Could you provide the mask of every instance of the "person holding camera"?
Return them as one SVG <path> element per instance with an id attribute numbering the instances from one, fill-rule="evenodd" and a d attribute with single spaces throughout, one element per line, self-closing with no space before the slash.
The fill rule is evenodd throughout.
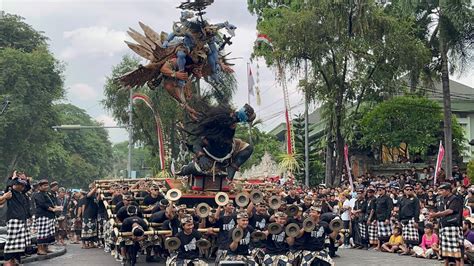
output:
<path id="1" fill-rule="evenodd" d="M 27 182 L 22 179 L 17 178 L 13 180 L 11 189 L 0 197 L 0 202 L 7 201 L 7 237 L 4 249 L 4 257 L 5 261 L 4 265 L 18 265 L 21 261 L 21 256 L 26 250 L 27 246 L 31 245 L 31 241 L 29 231 L 27 225 L 27 221 L 31 216 L 29 202 L 25 189 Z"/>
<path id="2" fill-rule="evenodd" d="M 462 219 L 463 203 L 461 198 L 452 193 L 452 188 L 450 183 L 444 183 L 438 187 L 439 193 L 443 198 L 443 204 L 444 210 L 429 214 L 430 219 L 440 218 L 440 252 L 445 261 L 445 265 L 448 266 L 451 259 L 455 260 L 456 266 L 463 265 L 463 247 L 462 224 Z"/>

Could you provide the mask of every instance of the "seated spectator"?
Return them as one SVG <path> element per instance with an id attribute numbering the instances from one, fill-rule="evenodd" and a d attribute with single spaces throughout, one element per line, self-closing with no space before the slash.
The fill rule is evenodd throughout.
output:
<path id="1" fill-rule="evenodd" d="M 417 257 L 430 258 L 431 258 L 438 255 L 439 251 L 439 241 L 438 236 L 434 233 L 433 228 L 434 230 L 433 224 L 429 223 L 428 222 L 425 226 L 424 231 L 425 232 L 423 236 L 422 237 L 422 241 L 420 245 L 421 246 L 415 246 L 413 249 L 413 256 Z"/>
<path id="2" fill-rule="evenodd" d="M 404 241 L 401 235 L 401 230 L 399 227 L 395 227 L 391 236 L 388 242 L 384 243 L 382 246 L 382 251 L 393 253 L 394 253 L 400 250 L 403 252 L 407 251 L 406 245 L 405 247 Z"/>
<path id="3" fill-rule="evenodd" d="M 464 239 L 465 239 L 474 244 L 474 232 L 472 229 L 472 222 L 469 220 L 464 220 L 463 223 L 463 229 Z"/>

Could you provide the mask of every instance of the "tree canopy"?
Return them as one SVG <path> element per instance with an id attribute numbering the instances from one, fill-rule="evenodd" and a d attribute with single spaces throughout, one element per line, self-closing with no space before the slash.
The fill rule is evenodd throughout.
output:
<path id="1" fill-rule="evenodd" d="M 0 82 L 0 99 L 7 97 L 11 103 L 8 109 L 0 118 L 0 175 L 4 178 L 9 177 L 14 169 L 19 169 L 36 179 L 41 178 L 47 178 L 59 181 L 61 185 L 72 187 L 86 187 L 89 182 L 107 175 L 110 166 L 111 148 L 107 133 L 104 129 L 87 131 L 54 132 L 52 126 L 56 125 L 73 123 L 85 125 L 98 125 L 85 111 L 70 104 L 55 104 L 64 98 L 63 65 L 53 57 L 47 46 L 47 37 L 24 22 L 21 17 L 7 14 L 1 19 L 0 28 Z"/>
<path id="2" fill-rule="evenodd" d="M 422 67 L 429 59 L 429 53 L 422 41 L 414 37 L 414 20 L 410 18 L 401 19 L 391 14 L 388 9 L 372 1 L 332 1 L 328 0 L 308 1 L 301 0 L 261 1 L 248 0 L 249 10 L 259 16 L 257 28 L 260 32 L 268 35 L 272 42 L 273 50 L 265 45 L 257 45 L 254 50 L 255 56 L 263 56 L 268 64 L 277 66 L 280 72 L 283 67 L 293 72 L 301 73 L 303 61 L 307 60 L 309 67 L 308 79 L 300 81 L 301 87 L 309 99 L 321 101 L 326 107 L 328 154 L 332 154 L 331 144 L 335 142 L 336 164 L 326 175 L 328 185 L 338 182 L 336 176 L 341 176 L 344 165 L 343 158 L 344 137 L 342 129 L 346 111 L 349 105 L 359 106 L 362 101 L 370 100 L 377 101 L 400 90 L 395 80 L 408 71 Z"/>
<path id="3" fill-rule="evenodd" d="M 360 146 L 379 149 L 383 145 L 390 148 L 399 147 L 401 143 L 405 143 L 412 154 L 417 153 L 426 154 L 430 146 L 436 146 L 442 137 L 442 132 L 443 116 L 441 106 L 436 102 L 423 97 L 413 96 L 400 96 L 381 102 L 363 116 L 359 125 L 362 136 L 358 142 Z M 463 141 L 464 139 L 462 129 L 456 121 L 454 121 L 455 128 L 454 141 L 457 145 L 458 152 L 464 148 Z"/>
<path id="4" fill-rule="evenodd" d="M 254 150 L 249 160 L 244 163 L 241 167 L 241 171 L 242 171 L 260 163 L 265 152 L 267 152 L 271 155 L 273 159 L 278 161 L 278 157 L 281 152 L 283 147 L 276 137 L 270 134 L 261 131 L 258 127 L 254 126 L 251 130 L 251 134 L 252 142 Z M 249 132 L 248 127 L 239 124 L 236 130 L 236 138 L 239 138 L 246 142 L 250 143 Z"/>
<path id="5" fill-rule="evenodd" d="M 81 188 L 86 188 L 89 183 L 96 179 L 100 179 L 110 175 L 112 160 L 112 146 L 108 138 L 108 134 L 106 130 L 101 127 L 96 129 L 66 130 L 59 131 L 54 133 L 54 140 L 49 143 L 47 150 L 47 156 L 41 159 L 40 170 L 40 176 L 47 176 L 59 181 L 63 185 L 70 187 Z M 58 114 L 58 123 L 63 124 L 93 125 L 100 126 L 100 124 L 95 121 L 83 110 L 71 104 L 58 104 L 53 107 Z"/>
<path id="6" fill-rule="evenodd" d="M 38 174 L 38 168 L 32 167 L 45 153 L 48 142 L 52 140 L 51 126 L 57 124 L 58 118 L 53 108 L 54 101 L 61 99 L 64 94 L 62 71 L 62 66 L 51 54 L 46 48 L 40 45 L 37 49 L 28 52 L 12 47 L 0 49 L 0 92 L 0 98 L 8 97 L 11 102 L 10 108 L 0 119 L 1 124 L 0 131 L 0 174 L 4 177 L 8 176 L 15 167 L 27 168 L 31 174 Z"/>

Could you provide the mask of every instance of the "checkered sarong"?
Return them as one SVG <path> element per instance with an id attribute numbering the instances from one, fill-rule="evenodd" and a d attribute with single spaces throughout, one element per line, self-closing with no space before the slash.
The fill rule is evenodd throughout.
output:
<path id="1" fill-rule="evenodd" d="M 366 239 L 368 238 L 367 233 L 367 224 L 364 222 L 358 222 L 359 233 L 361 238 L 362 239 Z"/>
<path id="2" fill-rule="evenodd" d="M 292 266 L 292 260 L 291 262 L 287 255 L 272 255 L 266 254 L 264 257 L 263 261 L 263 265 L 272 266 Z"/>
<path id="3" fill-rule="evenodd" d="M 297 265 L 304 266 L 310 266 L 312 265 L 314 261 L 322 261 L 326 262 L 326 264 L 333 266 L 335 265 L 332 259 L 325 250 L 319 251 L 308 251 L 306 250 L 302 252 L 301 257 L 301 262 Z"/>
<path id="4" fill-rule="evenodd" d="M 186 266 L 192 264 L 190 265 L 199 266 L 206 266 L 209 264 L 200 259 L 193 259 L 195 260 L 187 259 L 179 259 L 177 258 L 177 254 L 174 255 L 168 257 L 166 261 L 166 265 L 169 266 Z"/>
<path id="5" fill-rule="evenodd" d="M 82 223 L 82 227 L 81 236 L 82 240 L 89 241 L 94 241 L 97 236 L 97 220 L 92 218 L 83 218 Z"/>
<path id="6" fill-rule="evenodd" d="M 4 248 L 4 253 L 18 253 L 25 252 L 26 246 L 31 245 L 31 241 L 27 227 L 26 221 L 15 219 L 11 219 L 7 221 L 7 237 L 6 242 Z"/>
<path id="7" fill-rule="evenodd" d="M 288 259 L 293 262 L 293 265 L 300 265 L 301 255 L 302 257 L 303 250 L 290 250 L 287 254 Z"/>
<path id="8" fill-rule="evenodd" d="M 368 232 L 370 244 L 377 244 L 378 238 L 377 239 L 378 234 L 377 223 L 374 221 L 368 225 Z"/>
<path id="9" fill-rule="evenodd" d="M 415 227 L 415 222 L 413 217 L 412 220 L 411 218 L 405 226 L 402 222 L 402 226 L 402 236 L 404 240 L 405 242 L 406 240 L 409 244 L 413 244 L 417 245 L 419 241 L 419 235 L 418 231 Z"/>
<path id="10" fill-rule="evenodd" d="M 221 263 L 225 263 L 225 261 L 240 262 L 242 262 L 249 266 L 256 266 L 257 264 L 251 255 L 246 256 L 244 255 L 231 255 L 227 254 L 225 258 L 221 260 Z"/>
<path id="11" fill-rule="evenodd" d="M 378 239 L 389 239 L 391 235 L 392 232 L 390 223 L 386 225 L 384 221 L 377 221 Z"/>
<path id="12" fill-rule="evenodd" d="M 104 237 L 105 223 L 107 222 L 104 218 L 100 217 L 98 217 L 97 222 L 97 227 L 98 237 L 99 239 L 103 239 Z"/>
<path id="13" fill-rule="evenodd" d="M 106 244 L 114 244 L 115 242 L 112 235 L 113 228 L 112 224 L 108 221 L 106 221 L 106 223 L 104 225 L 104 240 Z"/>
<path id="14" fill-rule="evenodd" d="M 54 237 L 55 233 L 55 220 L 47 217 L 42 216 L 40 217 L 36 217 L 35 222 L 36 229 L 37 233 L 37 240 L 38 244 L 49 244 L 54 243 L 55 239 Z"/>
<path id="15" fill-rule="evenodd" d="M 265 250 L 264 252 L 263 248 L 254 248 L 250 250 L 252 256 L 256 262 L 260 265 L 264 264 L 263 263 L 263 259 L 265 255 Z"/>
<path id="16" fill-rule="evenodd" d="M 455 226 L 449 226 L 440 228 L 440 246 L 441 256 L 443 257 L 462 258 L 461 248 L 463 244 L 463 238 L 462 231 L 461 227 Z"/>

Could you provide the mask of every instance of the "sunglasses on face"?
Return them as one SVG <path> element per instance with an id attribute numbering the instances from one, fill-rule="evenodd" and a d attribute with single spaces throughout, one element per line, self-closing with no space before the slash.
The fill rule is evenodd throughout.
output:
<path id="1" fill-rule="evenodd" d="M 413 189 L 405 189 L 405 191 L 413 191 Z"/>

